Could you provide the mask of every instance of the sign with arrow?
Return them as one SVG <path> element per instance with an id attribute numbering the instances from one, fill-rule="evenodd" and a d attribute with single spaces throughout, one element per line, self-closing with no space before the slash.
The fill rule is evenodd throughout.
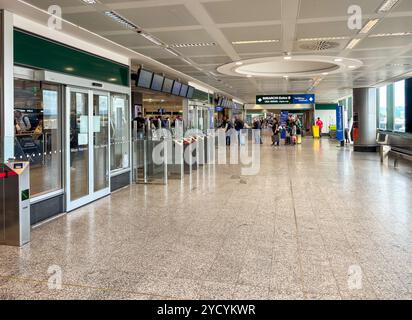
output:
<path id="1" fill-rule="evenodd" d="M 292 94 L 290 95 L 260 95 L 256 96 L 256 104 L 260 105 L 281 104 L 315 104 L 315 95 L 313 94 Z"/>

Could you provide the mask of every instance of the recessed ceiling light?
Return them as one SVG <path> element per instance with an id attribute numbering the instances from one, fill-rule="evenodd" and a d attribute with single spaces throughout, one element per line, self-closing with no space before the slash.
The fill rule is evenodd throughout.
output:
<path id="1" fill-rule="evenodd" d="M 284 60 L 290 60 L 293 58 L 290 56 L 286 56 L 285 55 Z"/>
<path id="2" fill-rule="evenodd" d="M 140 28 L 139 27 L 117 13 L 113 11 L 107 11 L 106 10 L 105 15 L 110 18 L 116 22 L 120 24 L 124 27 L 128 29 L 136 30 Z"/>
<path id="3" fill-rule="evenodd" d="M 232 44 L 235 45 L 251 44 L 268 43 L 277 43 L 281 41 L 277 39 L 269 39 L 267 40 L 255 40 L 237 41 L 233 41 Z"/>
<path id="4" fill-rule="evenodd" d="M 175 56 L 179 56 L 179 54 L 173 50 L 169 48 L 165 48 L 166 51 Z"/>
<path id="5" fill-rule="evenodd" d="M 251 78 L 253 76 L 251 75 L 247 75 L 247 78 Z"/>
<path id="6" fill-rule="evenodd" d="M 355 39 L 352 39 L 348 44 L 346 48 L 347 49 L 352 49 L 362 40 L 358 38 Z"/>
<path id="7" fill-rule="evenodd" d="M 341 58 L 337 58 L 333 60 L 336 62 L 341 62 L 344 60 Z"/>
<path id="8" fill-rule="evenodd" d="M 374 34 L 368 36 L 371 38 L 384 37 L 401 36 L 408 36 L 412 35 L 412 32 L 399 32 L 395 33 L 386 33 Z"/>
<path id="9" fill-rule="evenodd" d="M 139 34 L 141 35 L 141 36 L 148 40 L 156 45 L 161 46 L 162 44 L 162 42 L 153 36 L 149 34 L 143 32 Z"/>
<path id="10" fill-rule="evenodd" d="M 298 42 L 304 42 L 319 41 L 323 41 L 340 40 L 345 40 L 349 38 L 346 36 L 338 36 L 336 37 L 326 37 L 310 38 L 306 38 L 298 39 Z"/>
<path id="11" fill-rule="evenodd" d="M 191 66 L 192 62 L 185 58 L 182 58 L 182 60 L 188 64 L 190 64 Z"/>
<path id="12" fill-rule="evenodd" d="M 391 10 L 399 1 L 400 0 L 386 0 L 380 7 L 378 10 L 378 12 L 387 12 Z"/>
<path id="13" fill-rule="evenodd" d="M 192 43 L 174 44 L 169 47 L 179 48 L 196 47 L 201 47 L 214 46 L 217 44 L 213 42 L 209 43 L 205 42 L 206 43 Z"/>
<path id="14" fill-rule="evenodd" d="M 361 34 L 365 34 L 369 33 L 370 30 L 376 26 L 376 24 L 381 20 L 379 19 L 374 19 L 369 21 L 368 22 L 368 23 L 361 29 L 359 33 Z"/>
<path id="15" fill-rule="evenodd" d="M 236 65 L 239 65 L 237 66 L 243 65 L 243 62 L 238 61 L 237 63 L 236 61 Z"/>
<path id="16" fill-rule="evenodd" d="M 347 67 L 350 69 L 355 69 L 357 67 L 355 66 L 351 65 Z"/>
<path id="17" fill-rule="evenodd" d="M 88 4 L 95 4 L 98 2 L 95 0 L 81 0 L 85 3 Z"/>
<path id="18" fill-rule="evenodd" d="M 322 75 L 326 76 L 330 74 L 328 72 L 324 72 L 323 71 Z"/>

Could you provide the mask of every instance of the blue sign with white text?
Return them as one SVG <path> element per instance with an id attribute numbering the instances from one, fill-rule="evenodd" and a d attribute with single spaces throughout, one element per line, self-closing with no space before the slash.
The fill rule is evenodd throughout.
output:
<path id="1" fill-rule="evenodd" d="M 315 102 L 315 95 L 313 94 L 303 94 L 301 95 L 292 95 L 292 104 L 314 104 Z"/>

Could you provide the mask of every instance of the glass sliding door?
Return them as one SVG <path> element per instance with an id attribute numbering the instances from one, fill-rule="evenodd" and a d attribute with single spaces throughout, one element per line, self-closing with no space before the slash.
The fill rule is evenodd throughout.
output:
<path id="1" fill-rule="evenodd" d="M 70 124 L 69 128 L 70 132 L 70 149 L 69 147 L 70 166 L 68 171 L 70 182 L 70 201 L 74 201 L 86 196 L 89 194 L 89 131 L 88 98 L 88 92 L 72 91 L 70 94 Z"/>
<path id="2" fill-rule="evenodd" d="M 94 161 L 94 193 L 105 189 L 109 187 L 109 144 L 108 146 L 109 138 L 109 98 L 108 94 L 99 94 L 93 93 L 93 143 L 94 153 L 93 157 Z"/>
<path id="3" fill-rule="evenodd" d="M 110 193 L 109 172 L 109 101 L 109 93 L 99 93 L 88 90 L 69 88 L 67 90 L 66 126 L 67 130 L 66 135 L 66 143 L 67 147 L 66 160 L 67 176 L 66 174 L 67 212 L 84 205 Z"/>

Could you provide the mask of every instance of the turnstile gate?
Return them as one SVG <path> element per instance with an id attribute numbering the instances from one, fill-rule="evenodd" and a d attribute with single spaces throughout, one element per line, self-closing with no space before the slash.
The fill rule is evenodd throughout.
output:
<path id="1" fill-rule="evenodd" d="M 24 162 L 10 161 L 0 165 L 0 245 L 22 246 L 30 241 L 30 195 L 29 162 Z"/>

